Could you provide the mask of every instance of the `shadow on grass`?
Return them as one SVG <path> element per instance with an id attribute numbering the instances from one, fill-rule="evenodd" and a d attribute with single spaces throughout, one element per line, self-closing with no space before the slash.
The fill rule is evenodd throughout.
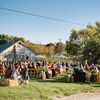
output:
<path id="1" fill-rule="evenodd" d="M 100 86 L 92 86 L 95 87 L 99 87 L 100 89 Z"/>
<path id="2" fill-rule="evenodd" d="M 91 87 L 93 87 L 100 88 L 100 84 L 96 84 Z"/>
<path id="3" fill-rule="evenodd" d="M 36 78 L 32 80 L 34 80 L 38 82 L 44 82 L 57 83 L 55 82 L 60 83 L 66 83 L 66 76 L 61 76 L 59 77 L 54 77 L 47 79 L 44 80 L 40 79 L 36 79 Z"/>
<path id="4" fill-rule="evenodd" d="M 67 78 L 65 74 L 64 76 L 53 77 L 48 79 L 48 78 L 44 80 L 35 78 L 31 79 L 34 80 L 38 82 L 44 82 L 57 83 L 69 83 L 71 82 L 67 82 Z M 85 85 L 90 85 L 92 83 L 79 82 L 72 82 L 74 83 L 82 85 L 87 84 Z"/>

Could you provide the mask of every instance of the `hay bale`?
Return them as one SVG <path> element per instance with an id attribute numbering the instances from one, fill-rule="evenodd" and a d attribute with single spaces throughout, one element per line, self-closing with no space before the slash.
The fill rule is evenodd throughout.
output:
<path id="1" fill-rule="evenodd" d="M 19 85 L 18 80 L 8 80 L 8 86 L 18 86 Z"/>
<path id="2" fill-rule="evenodd" d="M 0 79 L 0 85 L 7 86 L 18 86 L 19 85 L 18 80 L 5 79 Z"/>

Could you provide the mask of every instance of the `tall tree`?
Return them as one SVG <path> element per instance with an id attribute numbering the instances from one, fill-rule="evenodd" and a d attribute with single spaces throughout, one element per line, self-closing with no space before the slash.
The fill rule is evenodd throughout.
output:
<path id="1" fill-rule="evenodd" d="M 80 54 L 78 55 L 83 55 L 84 61 L 86 58 L 89 62 L 93 62 L 97 63 L 95 62 L 99 61 L 100 57 L 100 22 L 96 22 L 96 24 L 94 25 L 90 25 L 92 24 L 87 25 L 87 27 L 78 31 L 74 30 L 71 31 L 71 35 L 68 42 L 66 42 L 66 49 L 69 54 L 73 55 L 78 54 L 76 55 Z M 90 58 L 91 56 L 91 60 Z"/>
<path id="2" fill-rule="evenodd" d="M 47 48 L 48 52 L 47 51 L 47 56 L 53 56 L 55 53 L 55 44 L 51 43 L 47 44 L 45 47 Z"/>
<path id="3" fill-rule="evenodd" d="M 87 59 L 89 63 L 98 63 L 100 60 L 100 44 L 97 42 L 93 40 L 90 40 L 90 42 L 89 40 L 83 50 L 83 55 L 85 61 Z"/>
<path id="4" fill-rule="evenodd" d="M 64 44 L 60 42 L 59 42 L 57 43 L 56 44 L 55 49 L 55 53 L 58 54 L 62 54 L 64 52 L 65 48 L 64 49 Z"/>
<path id="5" fill-rule="evenodd" d="M 66 49 L 68 54 L 76 56 L 78 55 L 81 48 L 80 47 L 78 44 L 69 42 L 67 40 L 66 45 Z"/>

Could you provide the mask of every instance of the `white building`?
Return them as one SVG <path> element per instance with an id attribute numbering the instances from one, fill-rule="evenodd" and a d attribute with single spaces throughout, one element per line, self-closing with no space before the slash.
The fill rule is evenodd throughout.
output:
<path id="1" fill-rule="evenodd" d="M 35 57 L 36 53 L 26 46 L 20 41 L 17 42 L 9 43 L 2 45 L 0 45 L 0 60 L 3 61 L 33 61 Z"/>

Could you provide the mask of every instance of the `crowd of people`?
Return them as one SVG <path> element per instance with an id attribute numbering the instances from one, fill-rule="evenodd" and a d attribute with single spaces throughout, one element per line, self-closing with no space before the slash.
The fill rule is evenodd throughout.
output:
<path id="1" fill-rule="evenodd" d="M 19 80 L 24 83 L 27 84 L 28 84 L 29 76 L 28 71 L 28 67 L 26 63 L 25 63 L 21 65 L 20 63 L 10 62 L 1 62 L 0 65 L 1 65 L 0 70 L 0 74 L 1 72 L 4 76 L 4 78 L 15 80 Z"/>
<path id="2" fill-rule="evenodd" d="M 30 79 L 33 78 L 39 78 L 44 79 L 52 77 L 55 77 L 59 75 L 67 75 L 66 79 L 67 79 L 68 82 L 84 82 L 88 81 L 91 82 L 95 82 L 99 81 L 100 83 L 100 64 L 93 64 L 89 65 L 86 63 L 82 64 L 82 63 L 78 61 L 77 63 L 73 63 L 72 61 L 62 62 L 64 61 L 58 62 L 54 62 L 54 63 L 42 61 L 32 62 L 4 62 L 0 61 L 0 67 L 1 65 L 0 74 L 1 72 L 5 74 L 5 78 L 7 78 L 15 80 L 20 80 L 24 83 L 26 83 L 28 84 L 29 77 Z"/>
<path id="3" fill-rule="evenodd" d="M 67 63 L 69 74 L 68 73 L 69 77 L 70 78 L 72 78 L 68 80 L 70 81 L 74 82 L 72 81 L 77 82 L 95 82 L 99 81 L 100 83 L 100 64 L 93 64 L 93 63 L 89 65 L 90 64 L 85 63 L 83 64 L 79 62 L 78 62 L 75 64 Z"/>

